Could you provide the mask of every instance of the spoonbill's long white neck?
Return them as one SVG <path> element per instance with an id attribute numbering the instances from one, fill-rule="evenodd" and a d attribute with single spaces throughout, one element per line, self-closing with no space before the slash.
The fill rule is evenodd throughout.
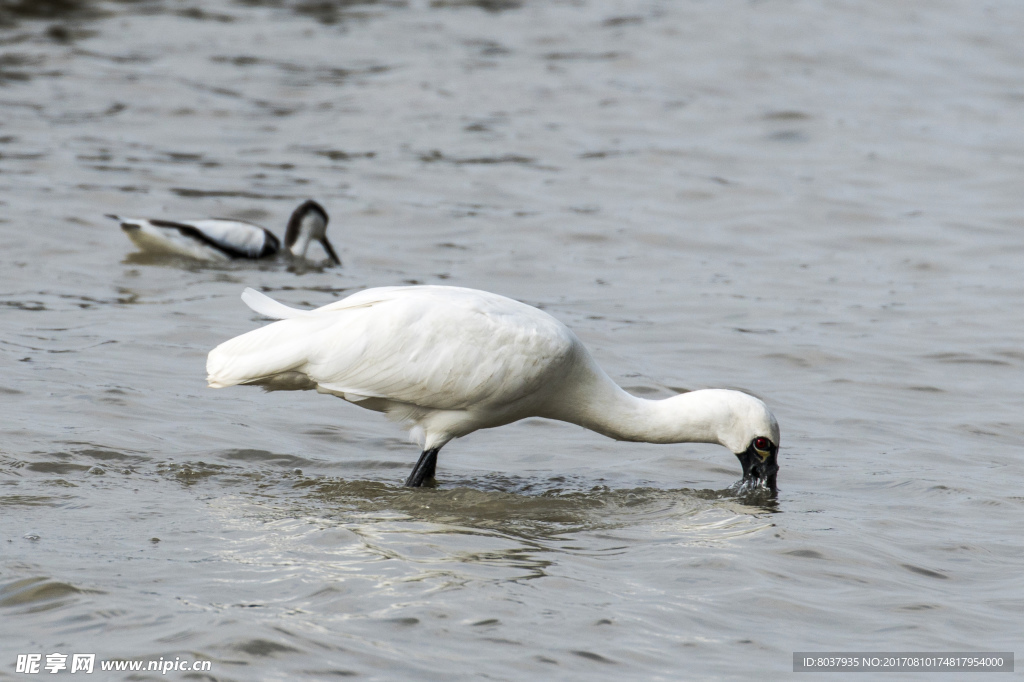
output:
<path id="1" fill-rule="evenodd" d="M 576 368 L 574 379 L 566 384 L 567 389 L 551 407 L 551 417 L 574 423 L 617 440 L 657 443 L 718 443 L 738 454 L 747 448 L 752 438 L 766 428 L 778 442 L 778 425 L 762 401 L 742 392 L 722 389 L 697 390 L 658 400 L 650 400 L 631 395 L 620 387 L 591 359 L 584 366 Z"/>

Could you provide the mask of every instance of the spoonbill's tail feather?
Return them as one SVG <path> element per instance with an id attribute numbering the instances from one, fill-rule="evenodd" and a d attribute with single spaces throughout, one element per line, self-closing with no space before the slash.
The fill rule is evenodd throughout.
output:
<path id="1" fill-rule="evenodd" d="M 307 316 L 309 311 L 292 308 L 281 303 L 251 288 L 246 287 L 241 296 L 242 300 L 250 309 L 260 314 L 273 319 L 281 320 Z"/>
<path id="2" fill-rule="evenodd" d="M 291 330 L 287 328 L 288 322 L 278 322 L 237 337 L 218 346 L 209 353 L 207 363 L 207 379 L 209 387 L 220 388 L 241 384 L 257 383 L 279 374 L 292 372 L 305 363 L 308 355 L 308 343 L 303 339 L 294 337 Z"/>
<path id="3" fill-rule="evenodd" d="M 207 362 L 208 386 L 218 388 L 242 384 L 259 384 L 271 389 L 308 389 L 314 386 L 300 370 L 315 353 L 317 334 L 335 322 L 332 316 L 313 317 L 304 311 L 288 307 L 252 289 L 246 289 L 243 295 L 244 302 L 256 312 L 273 318 L 288 318 L 251 331 L 222 343 L 209 353 Z M 273 379 L 279 375 L 288 375 L 278 380 Z"/>

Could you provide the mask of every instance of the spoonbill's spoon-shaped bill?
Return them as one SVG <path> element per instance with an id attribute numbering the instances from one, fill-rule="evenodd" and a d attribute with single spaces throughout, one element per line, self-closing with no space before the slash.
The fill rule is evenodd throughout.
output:
<path id="1" fill-rule="evenodd" d="M 780 434 L 777 420 L 761 400 L 740 391 L 718 389 L 696 390 L 661 400 L 648 400 L 628 394 L 608 377 L 574 333 L 555 318 L 529 305 L 485 291 L 444 286 L 405 286 L 368 289 L 314 310 L 293 309 L 249 288 L 241 297 L 257 313 L 280 320 L 222 343 L 208 354 L 208 386 L 219 388 L 242 384 L 259 385 L 271 390 L 312 390 L 337 396 L 363 408 L 380 411 L 409 428 L 423 450 L 405 485 L 416 487 L 434 477 L 438 451 L 450 440 L 529 417 L 541 417 L 571 422 L 618 440 L 657 443 L 717 443 L 731 450 L 741 460 L 744 488 L 764 486 L 775 492 Z"/>
<path id="2" fill-rule="evenodd" d="M 122 229 L 137 247 L 144 251 L 180 255 L 206 261 L 224 261 L 234 259 L 259 259 L 272 257 L 280 251 L 280 242 L 274 234 L 262 227 L 244 221 L 212 218 L 208 219 L 175 221 L 159 219 L 138 219 L 107 215 L 121 223 Z M 315 201 L 307 200 L 295 209 L 289 220 L 285 235 L 285 247 L 293 256 L 304 258 L 313 241 L 321 243 L 331 262 L 339 266 L 341 262 L 325 234 L 329 218 L 325 210 Z"/>

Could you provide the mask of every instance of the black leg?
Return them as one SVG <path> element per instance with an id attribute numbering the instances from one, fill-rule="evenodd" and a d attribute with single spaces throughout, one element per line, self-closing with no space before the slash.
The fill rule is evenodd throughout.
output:
<path id="1" fill-rule="evenodd" d="M 435 473 L 436 467 L 437 455 L 440 448 L 430 449 L 422 452 L 417 462 L 405 483 L 405 487 L 421 487 L 424 481 L 433 478 Z"/>

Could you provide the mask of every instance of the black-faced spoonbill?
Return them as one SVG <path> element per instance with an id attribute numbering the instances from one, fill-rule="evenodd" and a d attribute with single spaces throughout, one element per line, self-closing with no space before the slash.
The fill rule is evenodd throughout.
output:
<path id="1" fill-rule="evenodd" d="M 447 286 L 406 286 L 369 289 L 314 310 L 292 309 L 250 288 L 241 297 L 255 312 L 281 320 L 224 342 L 208 354 L 208 386 L 219 388 L 242 384 L 260 385 L 270 390 L 318 390 L 371 410 L 381 411 L 410 428 L 423 450 L 405 485 L 415 487 L 434 477 L 438 451 L 452 439 L 529 417 L 542 417 L 574 423 L 617 440 L 657 443 L 720 443 L 741 460 L 744 489 L 763 485 L 776 492 L 780 431 L 776 419 L 762 401 L 739 391 L 718 389 L 696 390 L 660 400 L 648 400 L 628 394 L 607 376 L 573 332 L 555 318 L 533 307 L 493 293 Z"/>
<path id="2" fill-rule="evenodd" d="M 221 261 L 233 259 L 256 259 L 272 257 L 280 250 L 280 243 L 277 237 L 266 229 L 252 223 L 228 219 L 206 219 L 179 221 L 125 218 L 115 215 L 107 215 L 121 223 L 121 227 L 134 244 L 144 251 L 175 254 L 208 261 Z M 288 223 L 284 244 L 293 256 L 304 258 L 311 243 L 315 241 L 320 243 L 331 261 L 338 266 L 341 262 L 326 236 L 326 229 L 329 219 L 325 210 L 316 201 L 308 200 L 294 210 Z"/>

